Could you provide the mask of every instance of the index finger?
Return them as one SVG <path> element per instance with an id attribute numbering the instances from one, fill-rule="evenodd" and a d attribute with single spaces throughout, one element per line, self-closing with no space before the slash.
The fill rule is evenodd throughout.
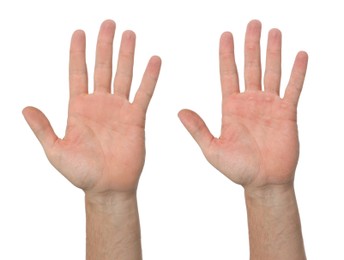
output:
<path id="1" fill-rule="evenodd" d="M 220 73 L 222 92 L 223 99 L 224 99 L 231 94 L 239 92 L 239 82 L 237 68 L 235 61 L 233 37 L 231 33 L 227 32 L 222 34 L 220 41 L 220 48 L 219 52 L 220 60 Z"/>
<path id="2" fill-rule="evenodd" d="M 71 40 L 70 51 L 69 72 L 69 76 L 70 96 L 71 98 L 81 94 L 88 94 L 88 81 L 86 61 L 85 56 L 86 42 L 85 33 L 80 30 L 74 32 Z"/>

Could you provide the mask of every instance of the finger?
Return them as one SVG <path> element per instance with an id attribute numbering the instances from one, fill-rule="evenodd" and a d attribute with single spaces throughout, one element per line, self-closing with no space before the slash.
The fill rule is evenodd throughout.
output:
<path id="1" fill-rule="evenodd" d="M 156 56 L 153 56 L 150 60 L 147 66 L 144 74 L 139 88 L 135 96 L 133 103 L 138 105 L 142 107 L 144 111 L 146 111 L 148 107 L 150 101 L 153 95 L 156 84 L 159 76 L 161 65 L 161 61 L 160 57 Z"/>
<path id="2" fill-rule="evenodd" d="M 234 93 L 239 93 L 239 83 L 237 69 L 235 61 L 233 36 L 230 32 L 226 32 L 222 34 L 220 41 L 220 73 L 222 92 L 222 98 L 224 99 L 230 95 Z"/>
<path id="3" fill-rule="evenodd" d="M 285 100 L 292 103 L 296 106 L 297 106 L 300 95 L 302 90 L 305 77 L 307 68 L 308 58 L 308 54 L 302 51 L 297 54 L 297 55 L 294 63 L 289 81 L 285 92 L 284 99 Z"/>
<path id="4" fill-rule="evenodd" d="M 102 23 L 99 33 L 97 42 L 96 53 L 95 69 L 94 74 L 94 87 L 96 92 L 111 92 L 112 66 L 113 42 L 114 37 L 116 24 L 112 20 L 107 20 Z"/>
<path id="5" fill-rule="evenodd" d="M 135 47 L 135 39 L 136 37 L 133 31 L 127 31 L 123 33 L 119 54 L 117 69 L 114 82 L 114 93 L 127 98 L 128 100 L 133 74 L 134 57 Z"/>
<path id="6" fill-rule="evenodd" d="M 70 49 L 69 73 L 70 99 L 81 94 L 87 94 L 88 90 L 88 82 L 87 69 L 85 55 L 86 42 L 85 37 L 85 33 L 80 30 L 75 31 L 72 37 Z"/>
<path id="7" fill-rule="evenodd" d="M 277 29 L 273 29 L 269 32 L 267 48 L 266 66 L 264 78 L 264 89 L 265 91 L 279 95 L 281 75 L 281 32 Z"/>
<path id="8" fill-rule="evenodd" d="M 32 107 L 27 107 L 23 110 L 23 114 L 25 119 L 46 152 L 50 150 L 53 145 L 58 139 L 52 128 L 50 123 L 46 117 L 41 111 L 36 108 Z"/>
<path id="9" fill-rule="evenodd" d="M 261 25 L 260 21 L 254 20 L 248 24 L 246 32 L 245 43 L 245 65 L 244 74 L 246 90 L 261 90 L 261 70 L 260 47 Z"/>
<path id="10" fill-rule="evenodd" d="M 181 121 L 185 127 L 200 147 L 202 151 L 206 151 L 214 137 L 213 136 L 204 122 L 199 115 L 194 112 L 190 110 L 181 110 L 178 115 Z"/>

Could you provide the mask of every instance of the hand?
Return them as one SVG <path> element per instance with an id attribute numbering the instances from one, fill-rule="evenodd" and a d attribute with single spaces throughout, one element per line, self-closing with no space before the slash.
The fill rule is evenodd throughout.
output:
<path id="1" fill-rule="evenodd" d="M 275 28 L 269 32 L 264 80 L 264 91 L 262 90 L 261 77 L 260 44 L 261 22 L 253 20 L 247 26 L 245 42 L 245 91 L 240 94 L 238 76 L 234 56 L 234 47 L 232 34 L 227 32 L 222 35 L 220 42 L 220 70 L 223 102 L 222 107 L 222 123 L 221 134 L 219 138 L 215 138 L 209 131 L 203 120 L 195 113 L 189 110 L 182 110 L 179 114 L 180 119 L 202 150 L 208 161 L 217 169 L 234 182 L 242 185 L 246 188 L 258 188 L 270 185 L 292 184 L 299 155 L 299 145 L 296 119 L 297 105 L 305 77 L 308 57 L 305 52 L 300 52 L 296 57 L 288 85 L 283 98 L 279 96 L 281 73 L 281 32 Z"/>
<path id="2" fill-rule="evenodd" d="M 145 156 L 145 138 L 144 133 L 146 112 L 158 78 L 161 62 L 160 57 L 152 57 L 148 64 L 140 86 L 132 103 L 128 100 L 132 78 L 134 58 L 135 40 L 135 34 L 129 30 L 123 33 L 119 54 L 117 70 L 114 80 L 114 94 L 111 93 L 113 40 L 115 31 L 115 22 L 106 20 L 101 26 L 99 33 L 96 52 L 96 61 L 94 75 L 94 93 L 88 95 L 88 84 L 87 69 L 85 59 L 85 35 L 83 31 L 76 31 L 72 37 L 70 51 L 70 97 L 67 126 L 65 136 L 62 140 L 57 137 L 45 115 L 36 108 L 28 107 L 23 110 L 25 118 L 43 147 L 50 162 L 59 171 L 76 186 L 82 189 L 87 193 L 98 194 L 105 194 L 111 192 L 131 193 L 136 191 L 140 174 L 143 168 Z"/>

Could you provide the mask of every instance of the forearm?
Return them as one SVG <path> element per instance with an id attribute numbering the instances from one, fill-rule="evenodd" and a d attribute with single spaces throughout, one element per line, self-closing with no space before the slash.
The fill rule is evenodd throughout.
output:
<path id="1" fill-rule="evenodd" d="M 137 203 L 136 194 L 131 195 L 109 196 L 104 200 L 86 195 L 85 197 L 86 211 L 86 260 L 96 260 L 100 259 L 105 260 L 112 260 L 116 259 L 125 260 L 142 260 L 140 233 L 140 227 Z"/>
<path id="2" fill-rule="evenodd" d="M 250 260 L 302 260 L 306 259 L 302 236 L 300 219 L 293 184 L 286 186 L 282 185 L 267 188 L 263 190 L 253 190 L 245 189 L 245 196 L 247 209 L 249 230 L 250 250 Z"/>

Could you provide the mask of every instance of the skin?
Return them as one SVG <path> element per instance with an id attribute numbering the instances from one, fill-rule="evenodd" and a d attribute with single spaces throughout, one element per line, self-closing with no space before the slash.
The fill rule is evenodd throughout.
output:
<path id="1" fill-rule="evenodd" d="M 299 153 L 299 145 L 297 125 L 297 106 L 304 80 L 307 66 L 308 56 L 305 52 L 298 52 L 283 98 L 280 97 L 281 66 L 281 32 L 277 29 L 270 30 L 268 38 L 265 73 L 262 83 L 262 76 L 260 48 L 261 22 L 254 20 L 247 25 L 245 41 L 245 66 L 244 70 L 245 90 L 240 93 L 238 74 L 235 62 L 233 36 L 228 32 L 223 33 L 220 40 L 220 72 L 222 95 L 222 120 L 221 135 L 217 138 L 212 135 L 201 117 L 194 112 L 184 109 L 178 113 L 181 121 L 200 147 L 207 160 L 217 169 L 232 181 L 244 187 L 248 217 L 251 259 L 305 259 L 300 221 L 293 184 Z"/>
<path id="2" fill-rule="evenodd" d="M 32 107 L 27 107 L 23 110 L 23 114 L 32 130 L 42 145 L 49 160 L 54 167 L 73 184 L 85 192 L 87 232 L 87 259 L 141 259 L 140 230 L 136 194 L 139 179 L 144 165 L 145 155 L 145 122 L 147 109 L 157 82 L 161 65 L 160 57 L 153 56 L 148 63 L 140 85 L 132 102 L 128 101 L 133 73 L 135 42 L 135 34 L 131 31 L 123 32 L 118 59 L 117 70 L 112 83 L 112 65 L 113 43 L 116 25 L 112 20 L 102 22 L 98 36 L 94 74 L 94 92 L 89 94 L 87 70 L 85 55 L 86 41 L 84 32 L 80 30 L 74 32 L 71 42 L 69 71 L 70 95 L 67 124 L 65 136 L 60 139 L 54 132 L 46 116 L 39 109 Z"/>
<path id="3" fill-rule="evenodd" d="M 141 259 L 140 231 L 136 195 L 137 186 L 144 162 L 145 151 L 144 144 L 144 130 L 146 111 L 154 90 L 161 64 L 159 57 L 152 57 L 144 74 L 141 85 L 132 103 L 128 99 L 132 77 L 135 37 L 133 32 L 128 31 L 123 34 L 116 74 L 114 78 L 113 91 L 111 86 L 112 72 L 112 48 L 115 25 L 113 21 L 105 21 L 101 27 L 98 40 L 94 81 L 94 93 L 88 94 L 88 82 L 85 58 L 85 34 L 81 31 L 76 31 L 72 37 L 70 57 L 70 98 L 66 133 L 63 139 L 57 137 L 45 115 L 36 108 L 28 107 L 22 110 L 26 120 L 41 143 L 50 162 L 72 183 L 85 191 L 87 230 L 87 259 Z M 231 180 L 244 187 L 249 223 L 251 259 L 305 259 L 301 230 L 293 184 L 299 149 L 296 120 L 296 110 L 305 75 L 307 63 L 307 53 L 301 52 L 297 55 L 289 83 L 283 98 L 279 96 L 281 69 L 281 33 L 275 29 L 270 31 L 268 44 L 266 68 L 264 78 L 264 91 L 262 91 L 259 41 L 261 29 L 260 21 L 251 21 L 247 28 L 245 47 L 245 91 L 240 93 L 234 55 L 233 36 L 229 33 L 223 33 L 220 43 L 220 69 L 223 98 L 223 116 L 221 137 L 215 138 L 211 134 L 201 118 L 192 111 L 184 110 L 179 113 L 180 119 L 199 145 L 209 162 Z"/>

